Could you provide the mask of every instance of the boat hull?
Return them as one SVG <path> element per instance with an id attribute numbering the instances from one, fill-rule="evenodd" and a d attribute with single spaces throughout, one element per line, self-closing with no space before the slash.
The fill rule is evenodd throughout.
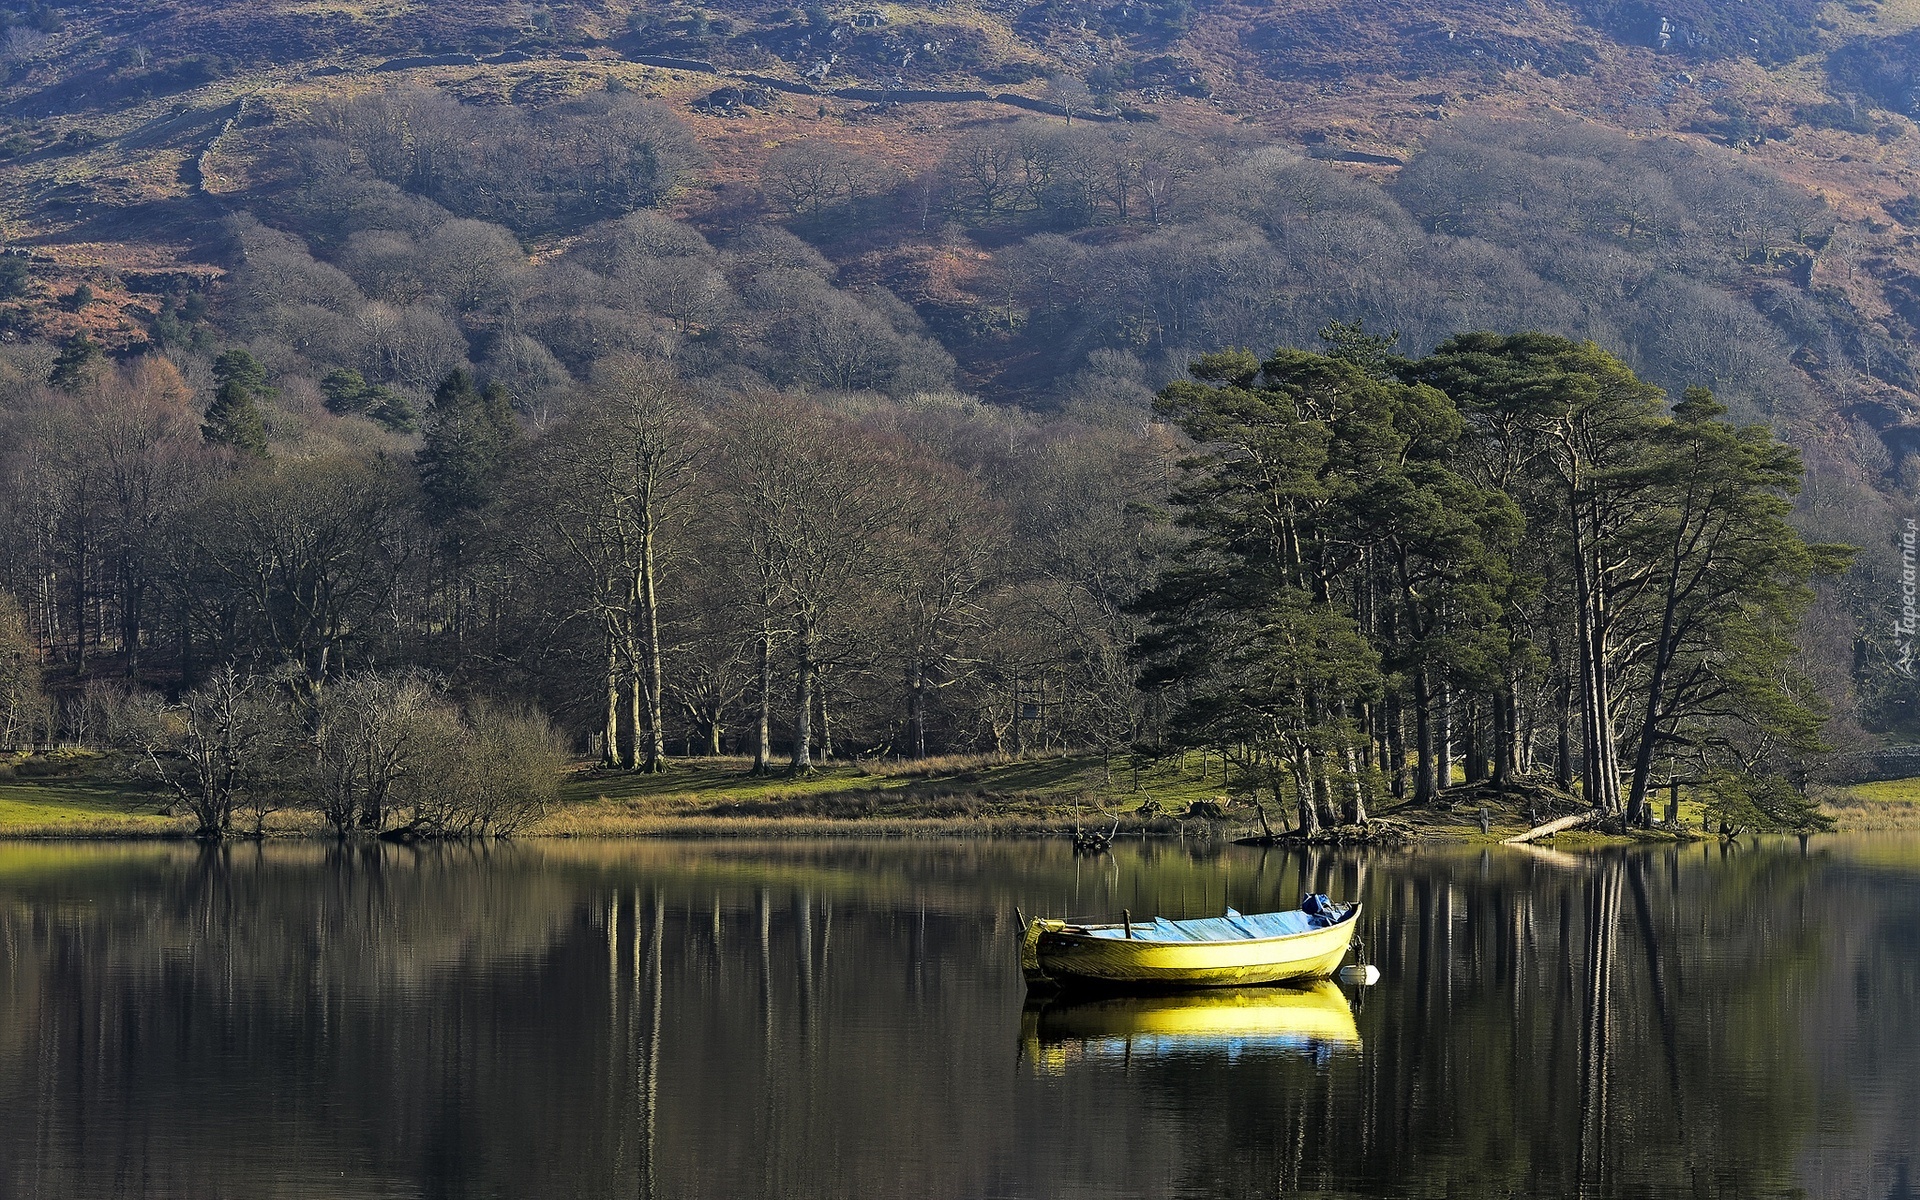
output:
<path id="1" fill-rule="evenodd" d="M 1359 910 L 1357 906 L 1335 925 L 1281 937 L 1242 941 L 1160 942 L 1145 939 L 1104 938 L 1078 932 L 1060 921 L 1036 921 L 1028 936 L 1030 947 L 1029 979 L 1035 982 L 1115 988 L 1195 988 L 1240 987 L 1321 979 L 1332 977 L 1347 953 L 1357 927 Z"/>

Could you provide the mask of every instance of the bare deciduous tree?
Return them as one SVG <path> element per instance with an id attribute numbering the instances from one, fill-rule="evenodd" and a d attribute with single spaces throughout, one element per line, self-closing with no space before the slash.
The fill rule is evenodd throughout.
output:
<path id="1" fill-rule="evenodd" d="M 281 697 L 272 683 L 226 666 L 213 673 L 205 685 L 171 706 L 148 696 L 133 738 L 154 774 L 179 800 L 197 822 L 195 837 L 217 841 L 230 835 L 233 815 L 244 805 L 256 816 L 255 833 L 275 806 L 274 794 L 284 786 L 278 762 L 287 748 L 289 724 Z"/>

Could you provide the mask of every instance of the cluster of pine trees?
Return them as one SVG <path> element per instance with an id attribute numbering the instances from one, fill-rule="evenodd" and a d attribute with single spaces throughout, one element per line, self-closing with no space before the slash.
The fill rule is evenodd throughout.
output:
<path id="1" fill-rule="evenodd" d="M 1312 832 L 1326 822 L 1362 822 L 1380 790 L 1428 803 L 1453 782 L 1457 751 L 1466 781 L 1500 787 L 1536 773 L 1644 825 L 1656 787 L 1699 784 L 1746 821 L 1804 823 L 1809 811 L 1791 781 L 1818 742 L 1822 703 L 1792 666 L 1812 578 L 1845 569 L 1850 548 L 1807 544 L 1786 521 L 1802 477 L 1798 455 L 1761 426 L 1736 427 L 1706 389 L 1690 389 L 1675 405 L 1596 346 L 1544 335 L 1463 334 L 1416 362 L 1388 356 L 1389 340 L 1335 325 L 1331 355 L 1213 353 L 1162 394 L 1160 407 L 1199 447 L 1173 500 L 1193 542 L 1140 600 L 1150 619 L 1145 683 L 1169 697 L 1169 733 L 1179 744 L 1224 746 Z"/>

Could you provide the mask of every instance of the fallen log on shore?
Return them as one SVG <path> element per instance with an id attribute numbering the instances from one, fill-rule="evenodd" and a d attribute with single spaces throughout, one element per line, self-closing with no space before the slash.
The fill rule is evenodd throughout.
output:
<path id="1" fill-rule="evenodd" d="M 1568 830 L 1593 824 L 1607 815 L 1604 810 L 1595 809 L 1549 821 L 1503 841 L 1507 845 L 1521 845 Z"/>

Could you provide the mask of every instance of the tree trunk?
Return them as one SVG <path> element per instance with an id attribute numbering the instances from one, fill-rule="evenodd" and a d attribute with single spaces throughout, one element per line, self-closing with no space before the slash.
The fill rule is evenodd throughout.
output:
<path id="1" fill-rule="evenodd" d="M 1669 557 L 1661 630 L 1654 647 L 1654 661 L 1645 692 L 1645 711 L 1641 725 L 1627 805 L 1627 819 L 1630 824 L 1643 825 L 1651 821 L 1648 797 L 1655 753 L 1658 744 L 1665 680 L 1674 655 L 1675 627 L 1677 616 L 1681 549 L 1677 543 Z"/>
<path id="2" fill-rule="evenodd" d="M 1315 836 L 1321 829 L 1314 797 L 1314 788 L 1308 775 L 1301 770 L 1295 769 L 1295 787 L 1297 795 L 1298 827 L 1302 838 Z"/>
<path id="3" fill-rule="evenodd" d="M 1620 807 L 1619 766 L 1615 746 L 1607 653 L 1611 617 L 1596 544 L 1598 535 L 1584 522 L 1577 491 L 1573 524 L 1576 543 L 1575 565 L 1576 605 L 1582 675 L 1583 738 L 1589 803 L 1616 812 Z"/>
<path id="4" fill-rule="evenodd" d="M 1472 784 L 1484 781 L 1489 773 L 1485 769 L 1485 731 L 1483 727 L 1483 704 L 1477 699 L 1466 704 L 1464 716 L 1462 741 L 1466 783 Z"/>
<path id="5" fill-rule="evenodd" d="M 89 591 L 87 584 L 88 547 L 86 525 L 83 515 L 76 529 L 74 549 L 74 612 L 75 676 L 84 675 L 87 667 L 87 634 Z"/>
<path id="6" fill-rule="evenodd" d="M 134 568 L 129 564 L 123 570 L 121 625 L 121 638 L 127 679 L 136 678 L 140 664 L 140 646 L 144 587 L 134 574 Z"/>
<path id="7" fill-rule="evenodd" d="M 1366 799 L 1362 785 L 1362 776 L 1354 747 L 1349 743 L 1346 752 L 1348 777 L 1347 781 L 1350 789 L 1349 801 L 1345 817 L 1349 825 L 1365 825 L 1369 819 Z"/>
<path id="8" fill-rule="evenodd" d="M 764 618 L 759 640 L 758 653 L 759 678 L 755 754 L 752 770 L 753 774 L 767 774 L 771 769 L 770 722 L 772 702 L 772 665 L 773 633 L 770 619 Z"/>
<path id="9" fill-rule="evenodd" d="M 834 752 L 830 714 L 827 699 L 827 690 L 824 679 L 816 679 L 815 691 L 819 707 L 821 727 L 821 761 L 829 762 L 834 758 Z"/>
<path id="10" fill-rule="evenodd" d="M 1016 674 L 1013 681 L 1013 727 L 1014 755 L 1016 759 L 1024 757 L 1026 746 L 1024 710 L 1020 685 L 1020 677 Z M 1202 778 L 1204 782 L 1205 775 L 1203 751 L 1203 763 Z"/>
<path id="11" fill-rule="evenodd" d="M 607 657 L 603 735 L 602 766 L 611 769 L 619 766 L 619 689 L 621 676 L 618 645 L 611 627 L 607 631 Z"/>
<path id="12" fill-rule="evenodd" d="M 194 681 L 194 671 L 192 629 L 189 603 L 183 599 L 180 607 L 178 639 L 179 675 L 179 688 L 183 694 L 192 688 Z"/>
<path id="13" fill-rule="evenodd" d="M 1492 698 L 1492 711 L 1494 723 L 1494 753 L 1492 765 L 1492 780 L 1497 785 L 1505 785 L 1519 770 L 1518 708 L 1514 689 L 1510 683 L 1501 686 Z"/>
<path id="14" fill-rule="evenodd" d="M 1436 763 L 1439 789 L 1443 791 L 1453 786 L 1453 696 L 1451 684 L 1442 684 L 1438 702 L 1438 719 L 1435 739 Z"/>
<path id="15" fill-rule="evenodd" d="M 643 735 L 643 692 L 640 673 L 632 664 L 633 642 L 628 638 L 628 667 L 626 683 L 628 736 L 622 748 L 621 757 L 621 769 L 631 772 L 638 769 L 640 762 L 640 746 Z"/>
<path id="16" fill-rule="evenodd" d="M 802 773 L 813 770 L 811 750 L 813 695 L 816 668 L 813 630 L 804 617 L 800 623 L 797 645 L 798 657 L 798 675 L 795 692 L 795 724 L 791 752 L 791 772 Z"/>
<path id="17" fill-rule="evenodd" d="M 926 758 L 925 721 L 926 683 L 924 670 L 917 657 L 911 667 L 911 677 L 909 683 L 909 735 L 911 756 L 917 759 Z"/>
<path id="18" fill-rule="evenodd" d="M 1415 671 L 1415 713 L 1416 755 L 1414 804 L 1425 806 L 1434 803 L 1437 797 L 1437 782 L 1434 737 L 1434 702 L 1431 685 L 1426 671 L 1424 667 Z"/>
<path id="19" fill-rule="evenodd" d="M 663 657 L 655 563 L 655 531 L 653 527 L 653 512 L 646 513 L 646 523 L 642 535 L 639 581 L 639 599 L 643 643 L 647 738 L 643 767 L 649 773 L 663 771 L 666 764 L 663 712 Z"/>
<path id="20" fill-rule="evenodd" d="M 1523 844 L 1567 830 L 1585 826 L 1599 819 L 1601 814 L 1598 809 L 1584 812 L 1556 819 L 1504 840 L 1502 844 L 1513 845 Z"/>
<path id="21" fill-rule="evenodd" d="M 1555 780 L 1560 791 L 1571 793 L 1573 786 L 1572 709 L 1572 679 L 1570 673 L 1562 669 L 1560 676 L 1556 749 Z"/>
<path id="22" fill-rule="evenodd" d="M 1586 718 L 1583 727 L 1590 802 L 1609 811 L 1618 811 L 1621 806 L 1618 763 L 1614 736 L 1607 666 L 1597 645 L 1587 651 L 1587 679 L 1583 706 Z"/>
<path id="23" fill-rule="evenodd" d="M 1387 707 L 1386 742 L 1392 794 L 1396 799 L 1405 801 L 1408 797 L 1409 773 L 1407 767 L 1407 753 L 1404 706 L 1396 697 Z"/>

